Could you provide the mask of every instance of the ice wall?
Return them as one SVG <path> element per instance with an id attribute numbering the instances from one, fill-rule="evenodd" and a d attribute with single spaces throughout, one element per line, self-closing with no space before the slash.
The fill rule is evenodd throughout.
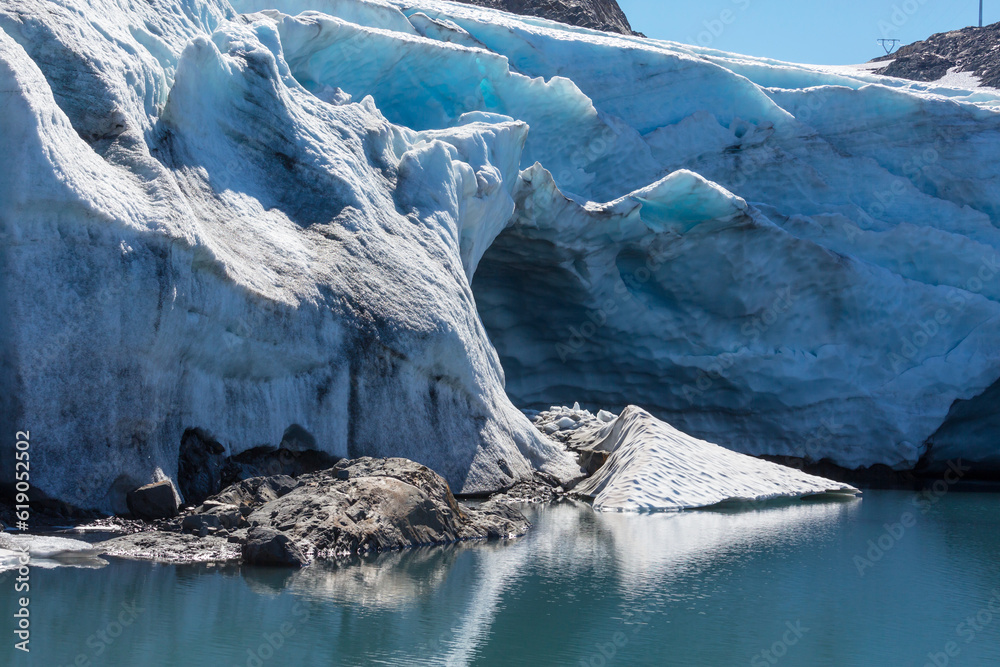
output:
<path id="1" fill-rule="evenodd" d="M 0 137 L 5 157 L 0 173 L 3 303 L 2 428 L 31 431 L 34 491 L 83 507 L 124 510 L 124 493 L 152 479 L 175 476 L 181 435 L 188 427 L 205 429 L 234 453 L 259 445 L 277 446 L 293 423 L 302 427 L 331 455 L 406 455 L 442 472 L 457 492 L 499 489 L 540 466 L 569 476 L 576 471 L 566 455 L 540 437 L 504 395 L 502 369 L 477 317 L 469 280 L 475 261 L 514 211 L 511 197 L 527 127 L 519 122 L 465 123 L 445 131 L 417 133 L 387 122 L 370 98 L 339 104 L 323 101 L 297 84 L 283 58 L 279 30 L 268 16 L 238 17 L 226 3 L 157 3 L 128 6 L 99 0 L 89 3 L 26 3 L 0 12 Z M 5 476 L 11 480 L 13 456 L 3 456 Z"/>

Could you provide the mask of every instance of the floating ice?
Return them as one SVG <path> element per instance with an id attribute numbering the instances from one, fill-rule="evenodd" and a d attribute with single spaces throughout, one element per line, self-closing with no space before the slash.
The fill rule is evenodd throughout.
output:
<path id="1" fill-rule="evenodd" d="M 0 571 L 17 569 L 22 565 L 28 564 L 32 567 L 49 568 L 61 567 L 98 568 L 105 566 L 107 562 L 99 557 L 101 552 L 90 543 L 84 541 L 52 536 L 24 535 L 13 535 L 0 531 Z"/>

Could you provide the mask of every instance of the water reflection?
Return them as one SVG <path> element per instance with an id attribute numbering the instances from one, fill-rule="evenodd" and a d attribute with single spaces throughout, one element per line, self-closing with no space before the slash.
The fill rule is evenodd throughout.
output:
<path id="1" fill-rule="evenodd" d="M 780 637 L 791 621 L 809 629 L 782 660 L 782 665 L 924 664 L 927 656 L 955 638 L 957 624 L 983 607 L 1000 584 L 1000 495 L 950 494 L 917 521 L 861 576 L 855 560 L 912 506 L 910 494 L 874 491 L 858 502 L 805 503 L 753 511 L 711 511 L 646 515 L 598 513 L 572 503 L 527 510 L 536 526 L 527 537 L 507 543 L 476 543 L 399 552 L 343 565 L 315 565 L 300 571 L 239 567 L 181 567 L 116 561 L 99 570 L 41 570 L 32 573 L 33 650 L 28 663 L 7 644 L 0 647 L 0 664 L 67 665 L 82 655 L 94 665 L 279 666 L 382 665 L 581 665 L 716 665 L 745 664 Z M 1000 616 L 961 649 L 964 664 L 1000 664 Z M 135 620 L 121 629 L 113 625 L 126 604 L 137 607 Z M 11 596 L 0 596 L 0 614 L 13 613 Z M 110 628 L 119 633 L 109 642 L 93 639 Z"/>

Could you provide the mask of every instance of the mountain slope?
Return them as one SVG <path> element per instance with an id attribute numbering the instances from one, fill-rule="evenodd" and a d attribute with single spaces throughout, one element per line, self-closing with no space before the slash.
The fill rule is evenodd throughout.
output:
<path id="1" fill-rule="evenodd" d="M 887 67 L 877 70 L 878 74 L 925 82 L 937 81 L 952 70 L 974 74 L 983 86 L 1000 88 L 1000 22 L 982 28 L 974 27 L 932 35 L 928 39 L 903 46 L 893 53 L 873 60 L 872 62 L 892 61 Z"/>

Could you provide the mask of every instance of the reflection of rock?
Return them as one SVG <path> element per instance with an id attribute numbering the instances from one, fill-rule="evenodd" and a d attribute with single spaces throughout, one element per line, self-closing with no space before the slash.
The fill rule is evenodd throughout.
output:
<path id="1" fill-rule="evenodd" d="M 240 546 L 218 537 L 199 537 L 191 535 L 157 531 L 149 531 L 116 538 L 93 545 L 104 555 L 133 559 L 161 562 L 188 563 L 239 560 L 241 553 Z"/>
<path id="2" fill-rule="evenodd" d="M 240 565 L 239 571 L 250 590 L 259 595 L 277 596 L 290 587 L 294 577 L 298 576 L 299 570 L 287 568 L 261 567 Z M 308 568 L 304 572 L 314 569 Z"/>
<path id="3" fill-rule="evenodd" d="M 421 547 L 381 554 L 376 556 L 354 557 L 346 561 L 330 562 L 318 562 L 296 573 L 289 585 L 291 589 L 307 595 L 346 601 L 368 608 L 391 609 L 404 608 L 408 603 L 431 595 L 448 576 L 460 555 L 470 549 L 489 549 L 489 545 L 458 544 L 435 547 Z"/>

